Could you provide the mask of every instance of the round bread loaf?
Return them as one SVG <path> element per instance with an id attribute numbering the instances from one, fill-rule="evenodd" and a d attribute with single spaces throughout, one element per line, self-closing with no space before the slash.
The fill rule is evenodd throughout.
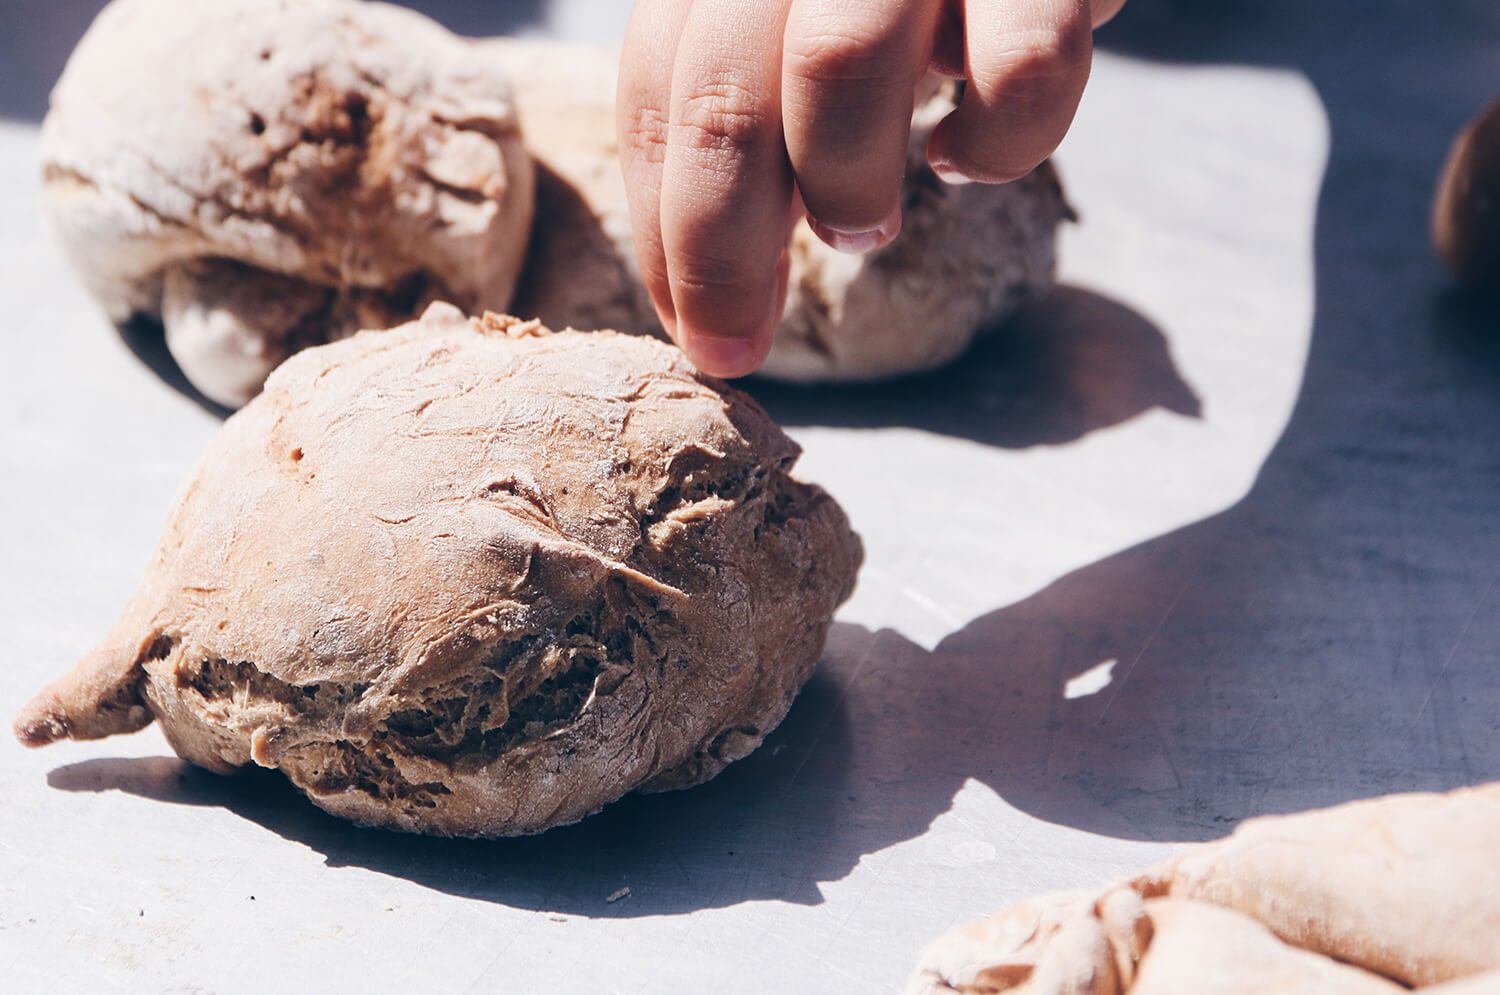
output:
<path id="1" fill-rule="evenodd" d="M 357 331 L 406 321 L 439 298 L 472 310 L 507 307 L 522 263 L 533 207 L 533 179 L 504 70 L 479 47 L 409 9 L 352 0 L 116 0 L 102 12 L 73 53 L 53 93 L 42 136 L 45 213 L 86 285 L 116 322 L 138 314 L 163 318 L 169 348 L 190 381 L 211 399 L 233 408 L 255 395 L 270 370 L 294 351 Z"/>
<path id="2" fill-rule="evenodd" d="M 1439 179 L 1434 202 L 1432 223 L 1434 246 L 1458 279 L 1472 285 L 1500 290 L 1500 99 L 1476 117 L 1459 135 L 1450 151 Z"/>
<path id="3" fill-rule="evenodd" d="M 221 772 L 252 763 L 280 770 L 324 809 L 360 823 L 434 834 L 497 836 L 530 833 L 577 820 L 629 792 L 690 787 L 753 750 L 779 722 L 819 658 L 834 609 L 851 593 L 862 550 L 841 509 L 825 492 L 790 475 L 799 450 L 750 398 L 694 371 L 677 349 L 652 339 L 605 332 L 556 332 L 496 315 L 473 321 L 440 304 L 416 322 L 301 352 L 272 374 L 263 393 L 223 426 L 174 510 L 139 591 L 103 645 L 23 710 L 15 732 L 28 745 L 132 731 L 156 719 L 181 757 Z"/>

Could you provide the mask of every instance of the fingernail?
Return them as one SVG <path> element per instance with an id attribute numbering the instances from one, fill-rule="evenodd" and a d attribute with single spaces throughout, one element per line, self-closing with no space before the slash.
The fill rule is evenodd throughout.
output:
<path id="1" fill-rule="evenodd" d="M 851 254 L 865 254 L 889 244 L 901 232 L 902 214 L 898 205 L 877 228 L 861 231 L 851 231 L 828 226 L 809 216 L 808 220 L 809 226 L 820 240 L 839 251 Z"/>
<path id="2" fill-rule="evenodd" d="M 960 186 L 975 182 L 972 178 L 959 171 L 952 163 L 940 160 L 931 163 L 932 170 L 942 181 L 951 186 Z"/>
<path id="3" fill-rule="evenodd" d="M 726 379 L 744 376 L 753 371 L 758 364 L 758 352 L 753 342 L 747 339 L 700 334 L 683 330 L 683 348 L 692 363 L 705 373 Z"/>

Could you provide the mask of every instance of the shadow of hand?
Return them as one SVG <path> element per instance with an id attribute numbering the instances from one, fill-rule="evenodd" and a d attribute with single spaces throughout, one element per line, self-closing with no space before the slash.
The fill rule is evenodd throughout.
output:
<path id="1" fill-rule="evenodd" d="M 911 427 L 1005 448 L 1063 444 L 1159 407 L 1191 418 L 1201 416 L 1201 401 L 1175 368 L 1165 336 L 1148 320 L 1122 303 L 1080 288 L 1062 286 L 1046 297 L 1030 303 L 1008 322 L 978 340 L 968 352 L 941 371 L 871 385 L 790 385 L 754 380 L 749 389 L 782 424 L 862 428 Z"/>

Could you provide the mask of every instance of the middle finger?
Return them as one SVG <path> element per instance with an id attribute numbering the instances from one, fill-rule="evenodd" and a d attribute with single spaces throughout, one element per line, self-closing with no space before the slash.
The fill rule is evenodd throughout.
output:
<path id="1" fill-rule="evenodd" d="M 782 86 L 786 140 L 798 187 L 807 206 L 810 224 L 824 241 L 845 251 L 870 251 L 894 237 L 900 226 L 899 194 L 906 163 L 914 88 L 931 52 L 938 8 L 928 0 L 793 0 L 786 31 Z"/>

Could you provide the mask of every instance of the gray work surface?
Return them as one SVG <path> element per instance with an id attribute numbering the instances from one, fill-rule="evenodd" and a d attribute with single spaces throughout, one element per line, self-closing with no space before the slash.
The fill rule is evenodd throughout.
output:
<path id="1" fill-rule="evenodd" d="M 449 842 L 358 830 L 321 814 L 267 771 L 221 779 L 175 760 L 158 732 L 31 752 L 0 744 L 0 989 L 11 991 L 263 991 L 746 992 L 891 991 L 927 937 L 1029 893 L 1099 883 L 1163 858 L 1175 842 L 1221 836 L 1242 819 L 1396 791 L 1440 789 L 1500 778 L 1500 507 L 1500 312 L 1493 301 L 1453 290 L 1427 248 L 1429 189 L 1452 134 L 1500 87 L 1500 9 L 1490 0 L 1425 4 L 1137 0 L 1104 35 L 1091 89 L 1059 162 L 1081 219 L 1062 242 L 1064 290 L 946 373 L 874 389 L 755 388 L 807 449 L 802 469 L 845 503 L 868 545 L 868 563 L 813 681 L 765 747 L 699 790 L 626 800 L 580 825 L 523 841 Z M 80 292 L 38 220 L 36 124 L 46 83 L 87 18 L 87 3 L 8 1 L 0 20 L 0 141 L 0 523 L 0 710 L 8 715 L 102 636 L 135 583 L 176 490 L 218 421 L 144 365 Z M 563 34 L 609 36 L 625 18 L 623 0 L 544 10 L 536 3 L 431 6 L 471 32 L 536 21 Z"/>

